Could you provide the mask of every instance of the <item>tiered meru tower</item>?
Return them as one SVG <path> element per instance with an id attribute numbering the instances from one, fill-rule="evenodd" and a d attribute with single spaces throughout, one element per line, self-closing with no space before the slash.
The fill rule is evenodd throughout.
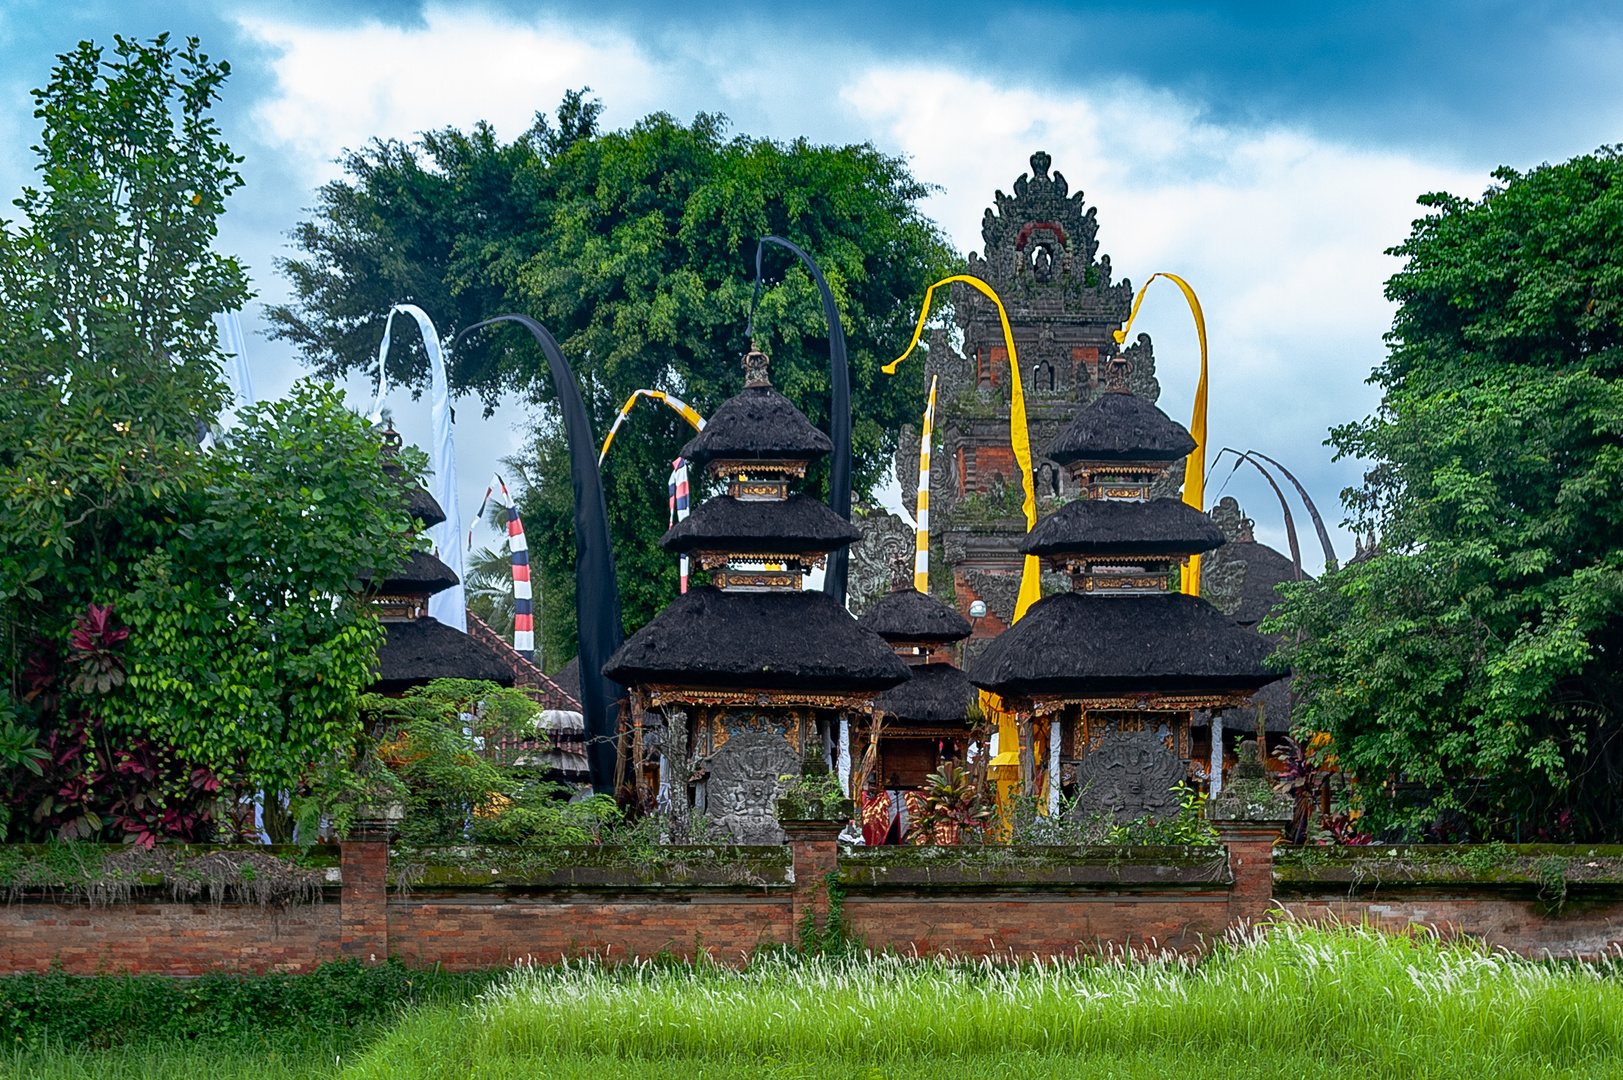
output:
<path id="1" fill-rule="evenodd" d="M 695 791 L 713 822 L 745 844 L 782 842 L 772 811 L 782 776 L 799 772 L 805 746 L 830 743 L 842 717 L 866 717 L 876 694 L 909 679 L 908 668 L 883 639 L 863 628 L 826 593 L 801 589 L 803 574 L 861 535 L 820 501 L 788 492 L 810 463 L 831 450 L 831 441 L 770 384 L 766 356 L 753 350 L 745 359 L 745 389 L 718 408 L 702 432 L 682 449 L 682 456 L 727 490 L 708 499 L 660 540 L 663 550 L 690 555 L 713 582 L 681 595 L 621 646 L 604 667 L 606 676 L 629 688 L 634 714 L 680 726 L 680 732 L 667 730 L 663 743 L 679 774 L 699 776 Z M 686 798 L 686 785 L 678 778 L 671 798 Z"/>
<path id="2" fill-rule="evenodd" d="M 1021 368 L 1031 445 L 1039 448 L 1055 438 L 1099 391 L 1100 363 L 1118 353 L 1112 333 L 1123 326 L 1134 296 L 1130 282 L 1114 282 L 1109 256 L 1099 254 L 1097 209 L 1086 206 L 1082 192 L 1071 193 L 1064 175 L 1050 171 L 1051 156 L 1039 151 L 1030 158 L 1032 173 L 1015 180 L 1012 197 L 999 191 L 983 219 L 983 256 L 971 254 L 964 272 L 988 282 L 1005 301 Z M 1022 561 L 1016 550 L 1026 531 L 1019 509 L 1021 486 L 1010 439 L 1009 363 L 997 308 L 978 291 L 956 282 L 952 287 L 953 312 L 963 335 L 963 353 L 954 350 L 944 329 L 932 335 L 926 374 L 941 379 L 937 452 L 932 456 L 931 505 L 946 564 L 952 568 L 956 606 L 965 613 L 976 598 L 985 601 L 989 613 L 976 623 L 965 661 L 1012 623 Z M 1131 391 L 1153 404 L 1160 393 L 1150 339 L 1142 333 L 1124 352 L 1133 365 Z M 1033 462 L 1038 503 L 1075 493 L 1059 462 L 1043 457 Z M 918 432 L 902 439 L 897 472 L 906 505 L 912 506 L 917 473 Z M 1178 491 L 1173 479 L 1165 493 Z"/>
<path id="3" fill-rule="evenodd" d="M 1191 711 L 1243 707 L 1257 690 L 1281 677 L 1263 665 L 1275 643 L 1233 621 L 1204 599 L 1178 592 L 1180 565 L 1190 556 L 1220 547 L 1225 535 L 1209 517 L 1175 498 L 1154 496 L 1170 468 L 1195 448 L 1189 432 L 1129 388 L 1130 364 L 1118 358 L 1106 364 L 1103 392 L 1046 448 L 1046 458 L 1064 467 L 1081 495 L 1041 520 L 1016 548 L 1070 579 L 1070 592 L 1047 596 L 1032 606 L 1023 619 L 988 645 L 967 673 L 974 685 L 998 693 L 1020 721 L 1022 743 L 1046 742 L 1058 752 L 1047 760 L 1074 762 L 1074 774 L 1060 781 L 1079 796 L 1079 812 L 1110 811 L 1125 819 L 1175 810 L 1173 786 L 1191 774 Z"/>

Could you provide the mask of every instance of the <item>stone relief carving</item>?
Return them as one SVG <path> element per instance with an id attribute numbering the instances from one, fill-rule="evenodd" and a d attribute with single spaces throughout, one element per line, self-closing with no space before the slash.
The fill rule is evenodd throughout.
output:
<path id="1" fill-rule="evenodd" d="M 1077 814 L 1083 818 L 1099 812 L 1110 813 L 1119 824 L 1149 815 L 1162 815 L 1174 812 L 1179 802 L 1172 788 L 1186 775 L 1186 764 L 1167 744 L 1173 735 L 1165 723 L 1152 728 L 1145 726 L 1138 730 L 1123 730 L 1115 724 L 1082 757 L 1076 767 L 1078 798 Z"/>
<path id="2" fill-rule="evenodd" d="M 965 577 L 972 591 L 987 604 L 988 610 L 1006 626 L 1012 625 L 1014 612 L 1018 599 L 1020 580 L 1019 574 L 989 572 L 977 569 L 966 569 Z"/>
<path id="3" fill-rule="evenodd" d="M 862 538 L 849 548 L 848 593 L 852 614 L 860 616 L 890 590 L 894 565 L 898 551 L 913 551 L 916 545 L 915 530 L 899 516 L 878 508 L 859 506 L 852 513 L 852 522 L 862 534 Z"/>
<path id="4" fill-rule="evenodd" d="M 1202 560 L 1200 594 L 1226 615 L 1234 616 L 1241 607 L 1248 563 L 1232 554 L 1227 545 L 1251 539 L 1251 521 L 1245 518 L 1234 496 L 1224 496 L 1208 514 L 1222 531 L 1227 542 L 1224 546 L 1206 554 Z"/>
<path id="5" fill-rule="evenodd" d="M 783 786 L 778 777 L 799 772 L 801 761 L 788 739 L 784 725 L 768 714 L 740 712 L 724 714 L 719 718 L 728 731 L 727 741 L 708 758 L 707 802 L 709 814 L 717 828 L 732 835 L 741 844 L 782 844 L 784 835 L 776 823 L 773 804 Z"/>

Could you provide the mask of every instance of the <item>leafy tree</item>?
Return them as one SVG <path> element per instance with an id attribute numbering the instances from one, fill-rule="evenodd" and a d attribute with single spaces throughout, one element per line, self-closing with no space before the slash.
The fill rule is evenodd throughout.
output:
<path id="1" fill-rule="evenodd" d="M 211 314 L 247 300 L 246 276 L 236 261 L 210 250 L 225 197 L 242 182 L 209 114 L 229 67 L 211 62 L 193 39 L 177 50 L 163 36 L 146 45 L 118 37 L 111 59 L 89 42 L 61 58 L 50 85 L 34 94 L 45 130 L 38 148 L 42 184 L 16 200 L 24 220 L 0 227 L 0 533 L 0 639 L 7 671 L 7 727 L 3 793 L 15 835 L 203 838 L 217 825 L 218 800 L 262 790 L 290 790 L 306 767 L 352 740 L 355 699 L 370 679 L 380 631 L 358 600 L 359 572 L 403 559 L 411 544 L 402 488 L 382 471 L 379 440 L 330 388 L 301 386 L 287 402 L 260 406 L 209 455 L 199 450 L 199 434 L 225 398 Z M 408 454 L 401 464 L 414 474 L 423 459 Z"/>
<path id="2" fill-rule="evenodd" d="M 298 345 L 318 370 L 330 374 L 371 368 L 388 304 L 411 299 L 433 314 L 444 335 L 505 310 L 529 313 L 554 331 L 574 366 L 600 436 L 631 390 L 669 389 L 707 414 L 740 389 L 756 239 L 774 233 L 796 241 L 818 259 L 841 306 L 850 341 L 856 488 L 866 493 L 887 469 L 897 429 L 921 407 L 920 367 L 891 380 L 877 370 L 904 346 L 924 286 L 954 261 L 950 246 L 917 207 L 927 190 L 901 162 L 866 145 L 835 147 L 726 136 L 723 118 L 701 114 L 688 126 L 657 113 L 622 131 L 600 132 L 597 103 L 576 92 L 514 142 L 503 145 L 488 126 L 428 133 L 415 143 L 376 142 L 344 159 L 348 179 L 323 187 L 315 217 L 292 234 L 304 257 L 283 263 L 297 300 L 270 313 L 276 334 Z M 521 505 L 541 586 L 545 657 L 555 667 L 575 653 L 571 494 L 553 388 L 541 355 L 521 332 L 505 327 L 464 342 L 451 360 L 451 384 L 490 403 L 512 390 L 539 406 L 535 441 L 516 464 L 531 479 Z M 626 628 L 631 631 L 656 614 L 676 592 L 676 564 L 654 546 L 667 524 L 665 481 L 671 461 L 691 433 L 675 415 L 646 404 L 616 441 L 604 471 Z M 768 287 L 756 320 L 757 339 L 771 354 L 773 383 L 827 430 L 827 342 L 818 292 L 803 271 L 775 249 L 767 254 Z M 396 376 L 422 383 L 427 369 L 421 351 L 403 352 Z"/>
<path id="3" fill-rule="evenodd" d="M 1557 838 L 1569 825 L 1590 838 L 1623 836 L 1623 424 L 1623 155 L 1605 148 L 1561 165 L 1496 172 L 1497 185 L 1477 200 L 1432 193 L 1419 201 L 1431 211 L 1393 253 L 1408 259 L 1386 288 L 1398 306 L 1386 359 L 1371 378 L 1385 393 L 1376 415 L 1331 431 L 1338 454 L 1372 461 L 1362 486 L 1345 493 L 1356 526 L 1376 539 L 1370 553 L 1312 583 L 1295 584 L 1273 628 L 1302 638 L 1283 649 L 1307 695 L 1300 717 L 1305 727 L 1333 734 L 1338 760 L 1358 776 L 1357 793 L 1375 828 L 1409 828 L 1463 811 L 1479 834 Z"/>

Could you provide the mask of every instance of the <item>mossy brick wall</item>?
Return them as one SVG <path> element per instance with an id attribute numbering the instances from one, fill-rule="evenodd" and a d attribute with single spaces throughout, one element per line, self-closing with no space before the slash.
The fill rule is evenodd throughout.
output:
<path id="1" fill-rule="evenodd" d="M 344 956 L 464 969 L 592 955 L 615 959 L 699 952 L 733 963 L 761 945 L 793 943 L 814 882 L 833 892 L 848 927 L 871 947 L 934 953 L 1056 956 L 1092 949 L 1155 946 L 1198 950 L 1234 923 L 1233 851 L 1195 848 L 861 849 L 839 859 L 831 880 L 826 858 L 793 864 L 789 848 L 716 848 L 640 863 L 612 852 L 551 853 L 544 859 L 520 849 L 420 853 L 380 866 L 378 846 L 346 852 L 340 863 L 348 879 L 327 888 L 322 903 L 272 907 L 171 901 L 162 885 L 144 886 L 127 901 L 92 906 L 29 890 L 0 906 L 0 971 L 41 971 L 56 963 L 75 973 L 126 971 L 194 975 L 213 969 L 296 972 Z M 1390 849 L 1280 854 L 1275 860 L 1273 900 L 1293 918 L 1366 920 L 1390 928 L 1428 927 L 1534 955 L 1596 955 L 1623 946 L 1623 849 L 1500 848 L 1494 849 Z M 1246 911 L 1256 897 L 1238 897 Z"/>

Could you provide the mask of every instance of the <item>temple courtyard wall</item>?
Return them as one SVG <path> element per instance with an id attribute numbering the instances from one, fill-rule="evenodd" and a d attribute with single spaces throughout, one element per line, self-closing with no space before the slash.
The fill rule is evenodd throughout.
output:
<path id="1" fill-rule="evenodd" d="M 1055 957 L 1102 950 L 1204 949 L 1231 927 L 1272 919 L 1361 921 L 1392 931 L 1430 930 L 1533 956 L 1597 956 L 1623 948 L 1623 848 L 1584 846 L 1298 850 L 1259 848 L 878 848 L 839 852 L 831 836 L 801 831 L 782 847 L 668 849 L 656 865 L 599 849 L 576 858 L 484 848 L 390 856 L 388 843 L 364 839 L 331 849 L 318 899 L 281 906 L 175 900 L 163 882 L 136 887 L 110 902 L 89 902 L 49 890 L 14 887 L 0 910 L 0 973 L 60 969 L 81 974 L 129 972 L 193 975 L 215 970 L 299 972 L 342 958 L 464 969 L 595 956 L 611 960 L 704 954 L 734 964 L 763 946 L 791 945 L 834 912 L 848 934 L 876 950 L 972 956 Z"/>

